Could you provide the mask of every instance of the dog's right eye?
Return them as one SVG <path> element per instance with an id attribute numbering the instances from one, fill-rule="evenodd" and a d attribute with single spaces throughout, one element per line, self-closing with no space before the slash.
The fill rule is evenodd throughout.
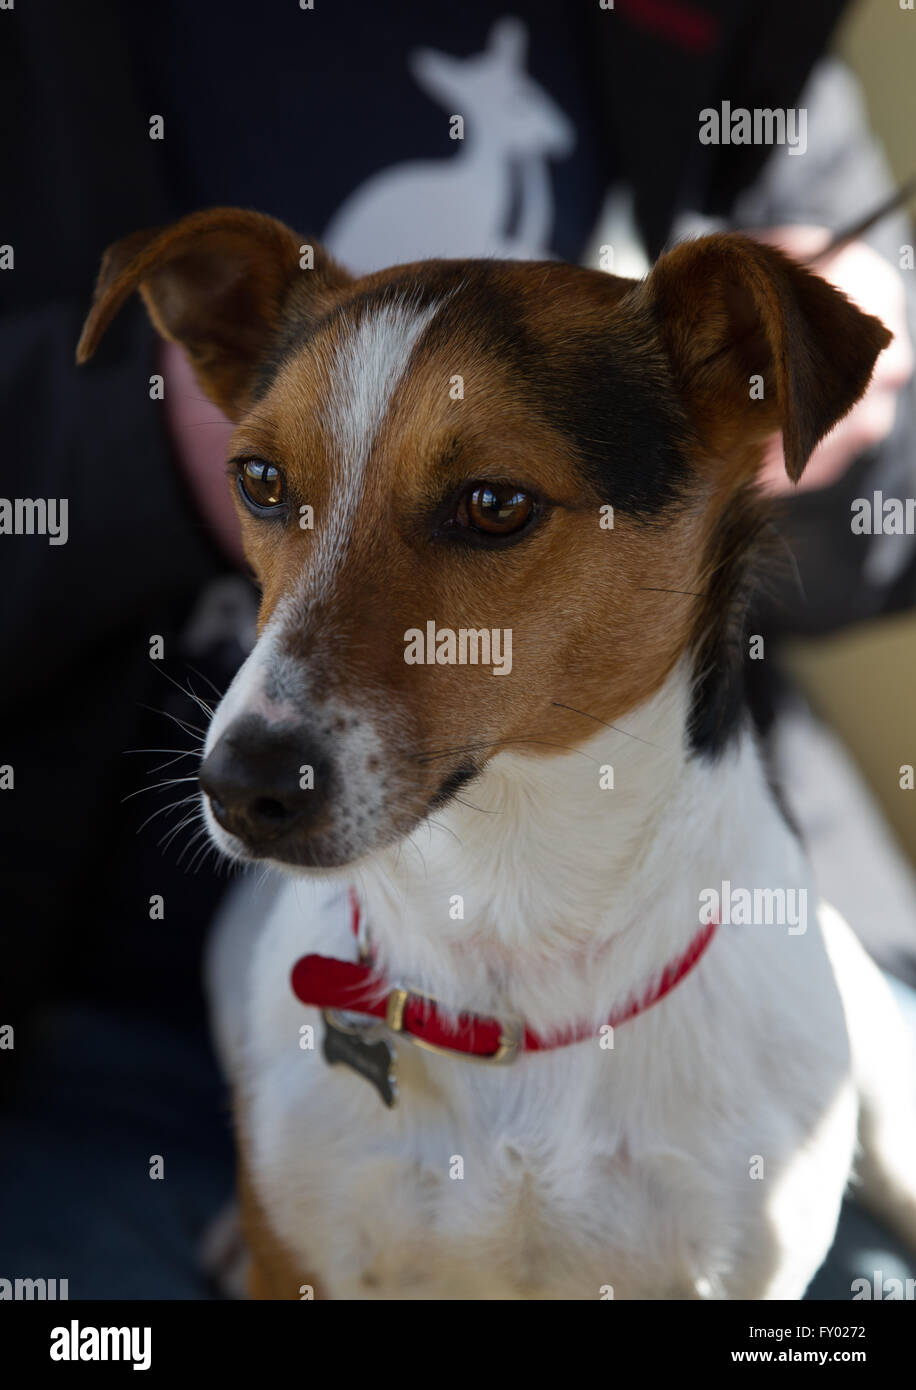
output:
<path id="1" fill-rule="evenodd" d="M 243 499 L 250 510 L 257 514 L 283 506 L 286 501 L 286 489 L 282 471 L 275 465 L 260 459 L 253 458 L 240 461 L 238 475 L 238 486 Z"/>

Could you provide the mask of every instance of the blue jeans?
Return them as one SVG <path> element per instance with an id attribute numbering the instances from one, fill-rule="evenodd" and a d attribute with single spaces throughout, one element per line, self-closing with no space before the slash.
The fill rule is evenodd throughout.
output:
<path id="1" fill-rule="evenodd" d="M 0 1278 L 68 1278 L 70 1299 L 205 1299 L 217 1297 L 198 1267 L 197 1248 L 202 1232 L 233 1194 L 233 1148 L 227 1095 L 204 1029 L 176 1028 L 163 1017 L 140 1017 L 74 1008 L 55 1015 L 32 1052 L 13 1103 L 0 1116 Z M 151 1178 L 156 1156 L 161 1156 L 162 1178 Z"/>

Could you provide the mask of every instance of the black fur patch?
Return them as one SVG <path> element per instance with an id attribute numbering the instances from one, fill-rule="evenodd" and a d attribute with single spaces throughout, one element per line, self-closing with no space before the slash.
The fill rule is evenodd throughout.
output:
<path id="1" fill-rule="evenodd" d="M 691 747 L 697 753 L 714 758 L 723 752 L 748 718 L 745 693 L 748 652 L 747 614 L 769 550 L 766 544 L 767 514 L 764 502 L 748 487 L 736 496 L 723 513 L 706 569 L 707 576 L 703 602 L 693 635 L 694 681 L 688 731 Z"/>
<path id="2" fill-rule="evenodd" d="M 612 337 L 583 339 L 572 348 L 563 367 L 541 372 L 532 381 L 547 419 L 574 439 L 584 468 L 602 500 L 613 504 L 616 510 L 643 518 L 656 515 L 678 500 L 688 476 L 685 456 L 678 443 L 679 422 L 666 397 L 653 383 L 644 363 L 632 355 L 629 346 Z"/>
<path id="3" fill-rule="evenodd" d="M 499 263 L 479 265 L 433 319 L 425 340 L 432 348 L 467 338 L 469 324 L 483 350 L 511 367 L 520 380 L 521 394 L 534 416 L 542 419 L 574 442 L 584 475 L 602 499 L 625 512 L 648 519 L 677 499 L 689 474 L 682 444 L 688 429 L 663 352 L 654 344 L 652 327 L 635 313 L 625 317 L 609 295 L 607 331 L 580 327 L 571 308 L 564 323 L 562 282 L 553 292 L 564 331 L 559 337 L 543 338 L 526 326 L 526 311 L 517 287 Z M 547 295 L 552 271 L 568 278 L 570 268 L 548 265 L 527 267 L 533 277 L 542 277 Z"/>

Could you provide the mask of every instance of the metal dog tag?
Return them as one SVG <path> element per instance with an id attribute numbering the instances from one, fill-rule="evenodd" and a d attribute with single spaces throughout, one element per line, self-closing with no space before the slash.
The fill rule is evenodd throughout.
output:
<path id="1" fill-rule="evenodd" d="M 326 1026 L 323 1047 L 324 1058 L 331 1065 L 342 1062 L 369 1081 L 376 1089 L 387 1108 L 393 1108 L 397 1101 L 396 1056 L 393 1049 L 379 1034 L 378 1024 L 358 1025 L 343 1021 L 339 1016 L 333 1017 L 328 1009 L 323 1014 Z"/>

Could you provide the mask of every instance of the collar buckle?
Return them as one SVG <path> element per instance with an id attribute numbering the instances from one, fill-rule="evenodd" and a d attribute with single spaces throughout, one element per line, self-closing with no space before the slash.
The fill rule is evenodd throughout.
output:
<path id="1" fill-rule="evenodd" d="M 435 1054 L 486 1065 L 506 1065 L 515 1061 L 522 1043 L 523 1031 L 521 1022 L 513 1019 L 500 1019 L 501 1033 L 496 1052 L 482 1055 L 432 1043 L 405 1029 L 404 1022 L 405 1009 L 410 998 L 424 1000 L 434 1004 L 441 1002 L 431 995 L 397 986 L 387 995 L 385 1021 L 387 1026 L 397 1035 L 405 1038 L 418 1047 Z"/>

